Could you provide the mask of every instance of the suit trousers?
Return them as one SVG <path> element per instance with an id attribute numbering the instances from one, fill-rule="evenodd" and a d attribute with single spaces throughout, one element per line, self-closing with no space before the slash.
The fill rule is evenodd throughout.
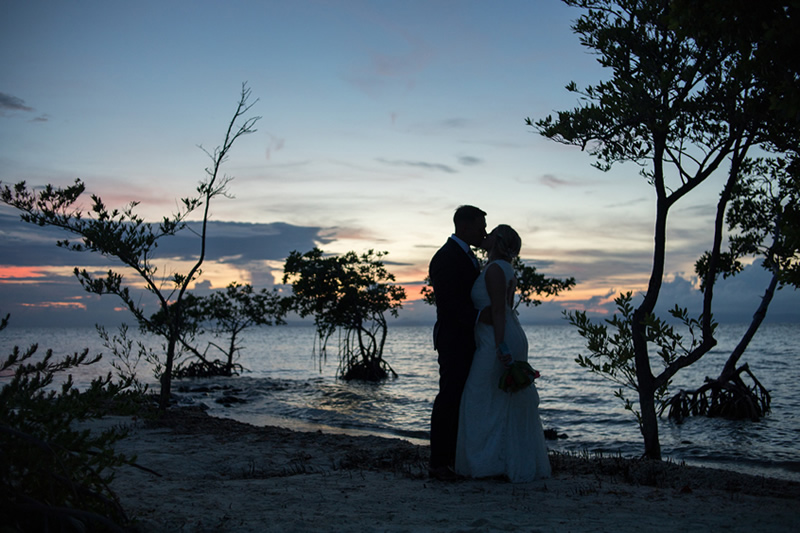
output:
<path id="1" fill-rule="evenodd" d="M 430 446 L 430 468 L 453 467 L 455 462 L 455 454 L 458 431 L 458 422 L 461 397 L 469 372 L 474 352 L 474 340 L 471 335 L 466 337 L 462 332 L 460 336 L 463 341 L 455 343 L 439 343 L 438 349 L 439 373 L 439 392 L 434 400 L 431 417 Z"/>

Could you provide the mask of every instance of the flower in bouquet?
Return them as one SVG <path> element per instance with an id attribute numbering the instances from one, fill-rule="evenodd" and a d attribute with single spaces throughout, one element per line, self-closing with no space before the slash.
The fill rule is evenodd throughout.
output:
<path id="1" fill-rule="evenodd" d="M 499 381 L 499 387 L 502 391 L 513 393 L 528 387 L 536 378 L 540 377 L 539 371 L 534 370 L 526 361 L 514 361 L 511 365 L 506 368 Z"/>

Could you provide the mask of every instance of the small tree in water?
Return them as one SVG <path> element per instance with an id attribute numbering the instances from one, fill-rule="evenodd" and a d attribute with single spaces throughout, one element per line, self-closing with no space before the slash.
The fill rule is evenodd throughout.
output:
<path id="1" fill-rule="evenodd" d="M 385 312 L 389 312 L 396 317 L 405 297 L 404 288 L 394 284 L 395 276 L 387 271 L 381 259 L 388 252 L 377 252 L 370 250 L 360 256 L 353 251 L 340 256 L 325 256 L 322 250 L 315 248 L 303 255 L 294 250 L 285 261 L 283 283 L 291 282 L 292 287 L 291 308 L 302 317 L 313 315 L 317 334 L 320 342 L 320 356 L 324 357 L 328 340 L 338 330 L 344 330 L 339 342 L 339 376 L 346 380 L 378 381 L 398 375 L 383 358 L 383 351 L 388 330 Z"/>
<path id="2" fill-rule="evenodd" d="M 766 159 L 747 166 L 742 178 L 733 189 L 730 208 L 726 215 L 730 236 L 728 253 L 720 254 L 722 259 L 719 271 L 724 277 L 734 276 L 743 270 L 742 258 L 751 257 L 761 258 L 761 266 L 772 274 L 749 326 L 729 356 L 717 379 L 706 378 L 705 383 L 694 390 L 681 390 L 672 397 L 664 408 L 669 408 L 669 417 L 678 420 L 694 415 L 721 416 L 729 418 L 758 420 L 770 410 L 771 395 L 751 371 L 747 363 L 739 365 L 739 361 L 764 320 L 776 290 L 789 286 L 797 288 L 800 284 L 797 274 L 800 269 L 800 241 L 797 237 L 798 217 L 800 209 L 800 160 L 796 156 L 790 161 L 779 159 Z M 696 271 L 703 281 L 707 277 L 710 253 L 705 253 L 696 264 Z M 705 291 L 705 281 L 700 288 Z"/>
<path id="3" fill-rule="evenodd" d="M 184 309 L 181 313 L 185 322 L 183 327 L 180 341 L 184 349 L 194 356 L 193 360 L 177 365 L 173 374 L 175 378 L 192 377 L 232 376 L 243 370 L 243 366 L 235 362 L 239 353 L 243 347 L 240 343 L 240 335 L 245 329 L 255 326 L 268 326 L 285 324 L 284 317 L 287 311 L 287 299 L 282 298 L 276 289 L 255 291 L 251 285 L 232 282 L 223 290 L 217 290 L 206 296 L 196 296 L 188 293 L 183 301 Z M 197 336 L 208 332 L 215 338 L 225 342 L 208 341 L 202 353 L 198 348 Z M 155 322 L 160 322 L 165 317 L 162 310 L 150 318 Z M 208 352 L 212 349 L 220 353 L 223 358 L 212 358 Z"/>

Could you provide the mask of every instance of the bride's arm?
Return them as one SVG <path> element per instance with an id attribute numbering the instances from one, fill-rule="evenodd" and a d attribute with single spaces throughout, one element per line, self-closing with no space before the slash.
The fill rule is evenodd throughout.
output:
<path id="1" fill-rule="evenodd" d="M 485 280 L 490 301 L 492 322 L 494 333 L 495 346 L 499 346 L 504 341 L 505 333 L 505 320 L 507 287 L 504 273 L 500 266 L 496 264 L 490 264 L 487 268 L 485 276 Z M 505 364 L 511 362 L 503 360 Z"/>

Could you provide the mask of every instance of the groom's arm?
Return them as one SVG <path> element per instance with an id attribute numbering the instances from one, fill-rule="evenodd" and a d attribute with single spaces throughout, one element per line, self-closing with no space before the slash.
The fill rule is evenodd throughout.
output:
<path id="1" fill-rule="evenodd" d="M 460 257 L 440 251 L 431 262 L 429 270 L 429 275 L 434 292 L 438 316 L 456 322 L 471 326 L 475 324 L 478 314 L 471 301 L 471 289 L 474 278 L 470 263 L 466 261 L 458 261 Z M 469 267 L 470 269 L 460 268 L 460 263 Z"/>

